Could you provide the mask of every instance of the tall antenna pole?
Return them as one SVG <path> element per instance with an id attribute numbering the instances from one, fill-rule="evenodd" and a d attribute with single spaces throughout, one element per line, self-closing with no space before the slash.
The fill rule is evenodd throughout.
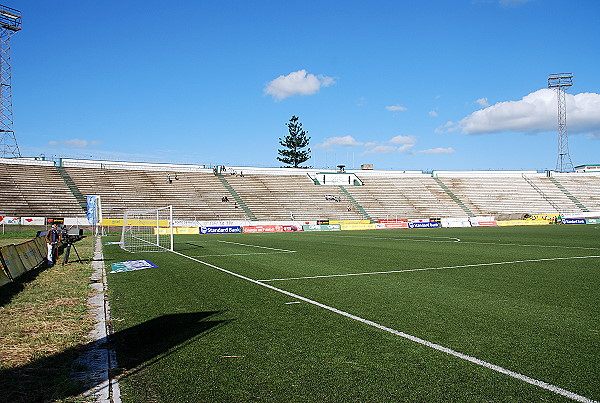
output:
<path id="1" fill-rule="evenodd" d="M 566 93 L 566 88 L 572 86 L 573 82 L 572 80 L 573 76 L 571 73 L 560 73 L 558 74 L 551 74 L 548 78 L 548 88 L 552 88 L 556 91 L 558 102 L 558 157 L 556 170 L 559 172 L 573 172 L 573 166 L 569 152 L 568 145 L 567 116 L 565 95 Z"/>
<path id="2" fill-rule="evenodd" d="M 13 124 L 12 103 L 11 69 L 10 64 L 10 37 L 17 32 L 21 30 L 21 12 L 17 10 L 4 6 L 0 5 L 0 157 L 21 157 L 14 132 Z"/>

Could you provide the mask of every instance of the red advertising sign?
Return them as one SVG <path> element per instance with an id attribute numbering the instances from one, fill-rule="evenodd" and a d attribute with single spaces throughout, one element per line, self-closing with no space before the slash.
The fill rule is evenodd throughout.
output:
<path id="1" fill-rule="evenodd" d="M 385 227 L 388 228 L 409 228 L 409 226 L 408 222 L 399 221 L 397 222 L 393 222 L 385 223 Z"/>
<path id="2" fill-rule="evenodd" d="M 498 226 L 497 221 L 480 221 L 476 223 L 473 223 L 473 225 L 478 226 Z"/>
<path id="3" fill-rule="evenodd" d="M 246 233 L 266 233 L 279 232 L 283 232 L 283 226 L 279 225 L 262 225 L 258 226 L 244 226 L 243 228 L 243 232 Z"/>

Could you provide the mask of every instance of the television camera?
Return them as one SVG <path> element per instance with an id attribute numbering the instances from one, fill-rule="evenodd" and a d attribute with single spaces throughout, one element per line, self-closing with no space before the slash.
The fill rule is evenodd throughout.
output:
<path id="1" fill-rule="evenodd" d="M 68 264 L 68 262 L 71 250 L 72 249 L 74 250 L 77 256 L 77 262 L 81 263 L 81 259 L 79 254 L 74 244 L 74 242 L 78 241 L 84 237 L 83 233 L 83 229 L 79 228 L 67 228 L 63 225 L 59 231 L 61 239 L 64 241 L 66 245 L 63 257 L 62 265 Z"/>

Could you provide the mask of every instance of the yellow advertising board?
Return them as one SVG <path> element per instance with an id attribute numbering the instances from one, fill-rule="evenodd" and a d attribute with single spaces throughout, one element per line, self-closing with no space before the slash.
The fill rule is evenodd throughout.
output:
<path id="1" fill-rule="evenodd" d="M 176 228 L 175 229 L 175 233 L 180 235 L 183 234 L 198 234 L 201 232 L 200 231 L 199 227 L 178 227 Z"/>
<path id="2" fill-rule="evenodd" d="M 11 281 L 4 269 L 0 261 L 0 286 L 2 286 L 10 282 L 12 282 Z"/>
<path id="3" fill-rule="evenodd" d="M 512 226 L 533 225 L 549 225 L 551 221 L 541 220 L 507 220 L 505 221 L 497 221 L 497 225 L 500 226 Z"/>
<path id="4" fill-rule="evenodd" d="M 33 241 L 28 241 L 14 246 L 24 266 L 27 271 L 31 270 L 39 265 L 42 261 L 38 248 L 34 245 Z"/>
<path id="5" fill-rule="evenodd" d="M 542 220 L 549 221 L 553 222 L 557 220 L 559 216 L 559 214 L 535 214 L 530 216 L 530 220 Z"/>
<path id="6" fill-rule="evenodd" d="M 376 224 L 374 223 L 366 223 L 358 224 L 352 223 L 354 224 L 341 224 L 340 226 L 342 231 L 349 230 L 372 230 L 376 229 Z"/>
<path id="7" fill-rule="evenodd" d="M 26 270 L 22 262 L 14 245 L 7 245 L 0 248 L 0 252 L 1 256 L 6 268 L 13 280 L 26 272 Z"/>
<path id="8" fill-rule="evenodd" d="M 154 219 L 128 219 L 127 224 L 129 226 L 157 227 L 157 221 Z M 103 219 L 99 222 L 101 226 L 123 226 L 123 219 Z M 168 220 L 158 220 L 158 227 L 168 227 L 169 224 Z"/>
<path id="9" fill-rule="evenodd" d="M 342 224 L 340 225 L 349 224 L 369 224 L 371 223 L 370 220 L 329 220 L 329 224 Z"/>

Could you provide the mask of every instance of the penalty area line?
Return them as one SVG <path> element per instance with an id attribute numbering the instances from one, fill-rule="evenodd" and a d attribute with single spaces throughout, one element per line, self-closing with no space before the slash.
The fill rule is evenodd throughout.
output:
<path id="1" fill-rule="evenodd" d="M 291 297 L 297 300 L 303 301 L 329 311 L 398 336 L 422 345 L 447 354 L 511 377 L 576 401 L 587 403 L 596 403 L 595 401 L 578 394 L 548 383 L 504 368 L 499 366 L 476 358 L 437 344 L 385 326 L 338 309 L 301 296 L 231 271 L 194 258 L 175 251 L 170 251 L 175 254 L 241 279 L 269 289 Z"/>
<path id="2" fill-rule="evenodd" d="M 283 249 L 267 247 L 263 246 L 246 244 L 236 242 L 232 242 L 228 241 L 217 240 L 217 242 L 232 244 L 250 247 L 266 249 L 278 251 L 287 252 L 297 252 L 295 251 L 287 250 Z"/>
<path id="3" fill-rule="evenodd" d="M 266 279 L 257 281 L 265 282 L 278 281 L 297 280 L 322 278 L 343 277 L 385 274 L 410 272 L 434 270 L 440 270 L 460 268 L 477 267 L 511 264 L 533 262 L 579 259 L 594 258 L 600 258 L 600 255 L 596 256 L 587 256 L 565 257 L 549 258 L 533 259 L 499 262 L 484 263 L 464 265 L 450 266 L 408 269 L 400 270 L 378 271 L 373 272 L 351 273 L 341 274 L 321 275 L 298 277 Z"/>
<path id="4" fill-rule="evenodd" d="M 232 256 L 240 256 L 261 255 L 266 255 L 279 254 L 292 253 L 296 253 L 296 251 L 275 251 L 273 252 L 260 252 L 248 253 L 226 254 L 212 254 L 208 255 L 192 256 L 193 257 L 201 258 L 202 257 L 212 257 L 219 256 L 223 257 Z"/>

